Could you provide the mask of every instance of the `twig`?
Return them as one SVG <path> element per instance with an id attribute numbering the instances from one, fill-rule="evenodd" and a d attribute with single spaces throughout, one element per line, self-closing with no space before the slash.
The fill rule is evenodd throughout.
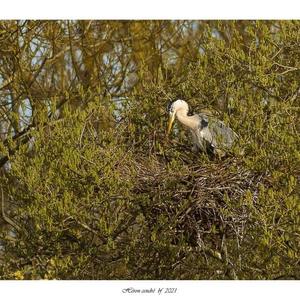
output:
<path id="1" fill-rule="evenodd" d="M 4 194 L 3 189 L 1 186 L 1 190 L 2 204 L 2 216 L 4 220 L 18 231 L 21 231 L 21 227 L 18 225 L 6 215 L 5 211 Z"/>

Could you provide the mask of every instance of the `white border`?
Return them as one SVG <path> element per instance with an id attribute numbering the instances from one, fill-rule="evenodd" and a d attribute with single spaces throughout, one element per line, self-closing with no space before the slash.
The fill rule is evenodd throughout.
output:
<path id="1" fill-rule="evenodd" d="M 7 0 L 1 2 L 0 19 L 300 19 L 300 0 L 294 0 L 204 0 L 101 0 Z"/>
<path id="2" fill-rule="evenodd" d="M 1 299 L 43 300 L 64 299 L 80 300 L 99 299 L 181 299 L 238 300 L 269 299 L 275 300 L 290 299 L 295 299 L 299 293 L 299 281 L 127 281 L 122 280 L 118 281 L 4 281 L 0 282 L 1 295 Z M 150 294 L 134 293 L 128 293 L 123 291 L 131 287 L 137 290 L 155 288 L 155 292 Z M 168 294 L 162 293 L 167 288 L 177 288 L 177 292 L 173 294 Z M 158 293 L 158 289 L 163 289 L 161 294 Z"/>

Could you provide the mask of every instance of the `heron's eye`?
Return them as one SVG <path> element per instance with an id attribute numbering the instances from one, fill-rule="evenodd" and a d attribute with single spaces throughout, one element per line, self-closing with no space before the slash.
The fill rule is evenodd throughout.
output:
<path id="1" fill-rule="evenodd" d="M 208 120 L 202 119 L 201 122 L 202 129 L 203 128 L 208 126 Z"/>

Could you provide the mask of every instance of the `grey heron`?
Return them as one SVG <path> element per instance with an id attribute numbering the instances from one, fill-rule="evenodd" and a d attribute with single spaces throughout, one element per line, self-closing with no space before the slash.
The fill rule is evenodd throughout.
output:
<path id="1" fill-rule="evenodd" d="M 200 151 L 208 153 L 212 153 L 219 156 L 223 156 L 232 146 L 234 142 L 237 138 L 237 134 L 233 130 L 227 126 L 221 121 L 207 114 L 203 113 L 196 114 L 192 115 L 188 115 L 189 107 L 186 101 L 182 100 L 176 100 L 168 105 L 169 118 L 167 134 L 169 134 L 176 116 L 178 121 L 190 130 L 192 136 L 193 144 L 192 152 L 198 152 Z"/>

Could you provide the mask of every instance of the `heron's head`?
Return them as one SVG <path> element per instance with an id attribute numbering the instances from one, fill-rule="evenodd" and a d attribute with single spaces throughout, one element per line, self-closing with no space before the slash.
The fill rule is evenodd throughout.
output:
<path id="1" fill-rule="evenodd" d="M 168 105 L 167 110 L 169 114 L 169 119 L 167 133 L 168 134 L 170 133 L 172 126 L 173 123 L 175 119 L 176 113 L 180 110 L 187 114 L 188 114 L 189 108 L 187 102 L 183 100 L 175 100 L 177 101 L 170 102 Z"/>

